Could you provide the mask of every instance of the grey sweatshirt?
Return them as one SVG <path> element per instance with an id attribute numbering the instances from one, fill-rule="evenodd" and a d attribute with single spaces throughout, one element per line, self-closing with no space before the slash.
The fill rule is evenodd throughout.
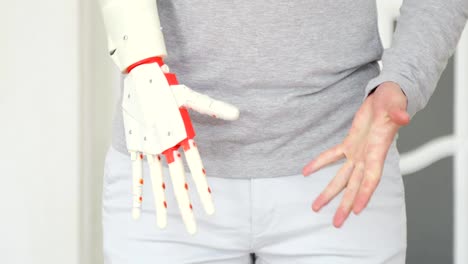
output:
<path id="1" fill-rule="evenodd" d="M 391 48 L 384 51 L 378 34 L 376 0 L 221 0 L 213 1 L 159 0 L 158 6 L 168 53 L 166 62 L 178 77 L 179 81 L 195 90 L 235 105 L 240 108 L 240 119 L 232 123 L 191 112 L 192 121 L 197 134 L 196 139 L 208 176 L 232 178 L 253 178 L 287 176 L 300 174 L 303 166 L 321 152 L 341 142 L 348 132 L 354 115 L 368 92 L 383 82 L 390 81 L 398 83 L 408 97 L 408 111 L 412 116 L 426 105 L 449 58 L 453 53 L 468 16 L 468 0 L 405 0 Z M 113 138 L 113 147 L 127 154 L 120 104 L 115 111 Z M 382 58 L 383 68 L 381 73 L 377 63 Z"/>

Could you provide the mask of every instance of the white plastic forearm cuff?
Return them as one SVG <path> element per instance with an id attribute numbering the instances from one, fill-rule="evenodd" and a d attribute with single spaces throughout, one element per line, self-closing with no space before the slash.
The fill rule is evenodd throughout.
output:
<path id="1" fill-rule="evenodd" d="M 100 0 L 101 4 L 104 21 L 108 37 L 108 48 L 111 56 L 118 67 L 123 73 L 131 65 L 146 58 L 158 56 L 163 57 L 167 56 L 163 34 L 161 29 L 157 7 L 155 0 Z"/>

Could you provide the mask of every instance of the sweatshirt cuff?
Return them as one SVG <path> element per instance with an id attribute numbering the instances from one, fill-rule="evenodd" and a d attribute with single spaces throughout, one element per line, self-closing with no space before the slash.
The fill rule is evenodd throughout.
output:
<path id="1" fill-rule="evenodd" d="M 392 72 L 387 71 L 383 71 L 375 78 L 370 80 L 368 84 L 365 89 L 365 95 L 363 100 L 365 100 L 371 91 L 376 88 L 381 84 L 385 82 L 393 82 L 398 84 L 406 96 L 407 98 L 407 111 L 411 118 L 420 110 L 424 107 L 424 96 L 418 88 L 416 84 L 404 76 L 400 74 Z"/>

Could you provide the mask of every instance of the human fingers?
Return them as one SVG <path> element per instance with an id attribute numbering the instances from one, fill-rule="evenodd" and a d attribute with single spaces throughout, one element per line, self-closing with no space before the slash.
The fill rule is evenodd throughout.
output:
<path id="1" fill-rule="evenodd" d="M 324 167 L 341 159 L 345 157 L 345 155 L 342 149 L 342 145 L 340 144 L 339 144 L 323 152 L 316 158 L 310 162 L 303 168 L 303 172 L 302 172 L 304 176 L 307 176 L 319 170 Z"/>
<path id="2" fill-rule="evenodd" d="M 389 115 L 392 121 L 396 123 L 397 125 L 402 126 L 408 125 L 410 121 L 410 117 L 408 113 L 404 110 L 398 108 L 394 108 L 389 111 Z"/>
<path id="3" fill-rule="evenodd" d="M 347 161 L 340 169 L 332 180 L 312 204 L 312 209 L 317 212 L 324 206 L 330 202 L 337 194 L 343 190 L 347 183 L 353 170 L 354 166 L 353 162 Z"/>
<path id="4" fill-rule="evenodd" d="M 338 228 L 342 226 L 344 222 L 348 217 L 350 213 L 353 206 L 354 201 L 360 185 L 364 175 L 364 162 L 358 162 L 355 166 L 351 176 L 346 187 L 341 203 L 335 214 L 333 221 L 333 225 Z"/>
<path id="5" fill-rule="evenodd" d="M 360 186 L 356 199 L 355 203 L 353 206 L 353 212 L 358 215 L 367 205 L 372 195 L 377 187 L 381 177 L 383 169 L 386 156 L 391 143 L 383 143 L 369 147 L 366 153 L 365 161 L 366 167 L 365 171 L 364 178 Z"/>

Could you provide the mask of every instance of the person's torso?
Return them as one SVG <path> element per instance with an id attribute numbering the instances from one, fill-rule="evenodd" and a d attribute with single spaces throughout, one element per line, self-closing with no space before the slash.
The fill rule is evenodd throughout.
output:
<path id="1" fill-rule="evenodd" d="M 212 1 L 158 0 L 158 7 L 168 52 L 166 61 L 172 72 L 176 73 L 180 82 L 198 91 L 233 104 L 240 108 L 240 120 L 228 122 L 196 114 L 191 115 L 197 135 L 196 139 L 199 145 L 206 168 L 218 177 L 253 177 L 247 170 L 256 170 L 258 177 L 269 177 L 289 175 L 301 171 L 302 165 L 319 152 L 342 140 L 363 97 L 365 84 L 379 73 L 377 62 L 382 52 L 377 26 L 376 0 L 358 0 L 354 1 L 336 0 L 242 0 L 238 1 L 222 0 Z M 114 134 L 122 132 L 122 123 L 117 116 Z M 113 143 L 123 149 L 123 133 Z"/>

